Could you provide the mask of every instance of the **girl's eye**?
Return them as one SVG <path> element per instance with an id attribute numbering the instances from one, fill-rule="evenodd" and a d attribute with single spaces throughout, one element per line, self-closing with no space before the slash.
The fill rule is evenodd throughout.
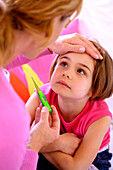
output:
<path id="1" fill-rule="evenodd" d="M 64 67 L 67 67 L 68 66 L 66 62 L 62 62 L 60 65 Z"/>
<path id="2" fill-rule="evenodd" d="M 85 74 L 84 70 L 80 69 L 78 69 L 77 72 L 83 75 L 85 75 Z"/>

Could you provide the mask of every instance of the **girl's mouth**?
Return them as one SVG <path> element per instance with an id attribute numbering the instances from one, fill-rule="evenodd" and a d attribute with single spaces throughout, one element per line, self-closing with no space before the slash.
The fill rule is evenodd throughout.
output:
<path id="1" fill-rule="evenodd" d="M 71 89 L 66 82 L 62 81 L 58 81 L 57 84 L 59 84 L 68 88 Z"/>

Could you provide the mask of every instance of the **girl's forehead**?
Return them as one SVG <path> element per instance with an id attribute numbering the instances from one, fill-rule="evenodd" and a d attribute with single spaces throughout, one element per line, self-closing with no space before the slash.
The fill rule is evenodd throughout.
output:
<path id="1" fill-rule="evenodd" d="M 82 54 L 78 53 L 70 52 L 68 53 L 67 53 L 63 55 L 59 55 L 59 57 L 57 58 L 61 59 L 65 58 L 63 59 L 69 59 L 73 61 L 76 60 L 74 61 L 79 61 L 83 62 L 87 61 L 87 60 L 92 62 L 93 61 L 95 60 L 88 54 L 86 53 L 80 53 Z"/>
<path id="2" fill-rule="evenodd" d="M 59 61 L 64 59 L 65 60 L 68 62 L 68 61 L 73 64 L 84 64 L 90 68 L 92 70 L 94 70 L 94 68 L 96 64 L 96 60 L 91 57 L 91 56 L 86 53 L 81 53 L 83 54 L 77 53 L 73 53 L 72 52 L 62 55 L 60 55 L 58 59 L 59 59 Z"/>

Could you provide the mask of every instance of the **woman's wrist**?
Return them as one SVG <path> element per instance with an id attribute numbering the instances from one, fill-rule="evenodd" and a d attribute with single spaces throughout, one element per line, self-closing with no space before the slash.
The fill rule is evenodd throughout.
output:
<path id="1" fill-rule="evenodd" d="M 60 151 L 60 144 L 59 139 L 56 139 L 55 141 L 41 148 L 40 152 L 42 153 L 47 152 Z"/>
<path id="2" fill-rule="evenodd" d="M 26 144 L 26 149 L 29 149 L 34 151 L 38 153 L 39 153 L 39 152 L 42 147 L 39 141 L 38 143 L 38 147 L 37 144 L 35 145 L 36 144 L 31 141 L 28 141 L 27 146 Z"/>

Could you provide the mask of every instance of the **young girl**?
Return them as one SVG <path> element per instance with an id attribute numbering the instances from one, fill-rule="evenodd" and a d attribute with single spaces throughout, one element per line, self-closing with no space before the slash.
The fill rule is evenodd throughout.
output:
<path id="1" fill-rule="evenodd" d="M 92 42 L 100 52 L 103 57 L 103 60 L 96 60 L 87 54 L 86 53 L 82 54 L 72 53 L 70 52 L 64 55 L 58 55 L 53 62 L 50 72 L 50 83 L 45 84 L 40 88 L 45 95 L 50 105 L 54 105 L 57 109 L 60 118 L 61 124 L 61 133 L 65 134 L 65 137 L 61 140 L 60 138 L 56 141 L 42 150 L 43 154 L 57 169 L 72 170 L 86 170 L 93 163 L 96 168 L 101 169 L 109 169 L 110 165 L 109 161 L 111 157 L 108 146 L 110 141 L 110 126 L 112 115 L 109 110 L 107 104 L 103 100 L 106 98 L 110 97 L 113 92 L 113 62 L 109 54 L 96 42 Z M 28 111 L 31 115 L 33 121 L 35 111 L 40 102 L 35 92 L 28 101 L 26 105 Z M 73 147 L 73 153 L 71 148 L 74 140 L 69 140 L 65 133 L 75 133 L 75 143 L 76 143 Z M 44 166 L 46 170 L 46 166 L 43 162 Z"/>

